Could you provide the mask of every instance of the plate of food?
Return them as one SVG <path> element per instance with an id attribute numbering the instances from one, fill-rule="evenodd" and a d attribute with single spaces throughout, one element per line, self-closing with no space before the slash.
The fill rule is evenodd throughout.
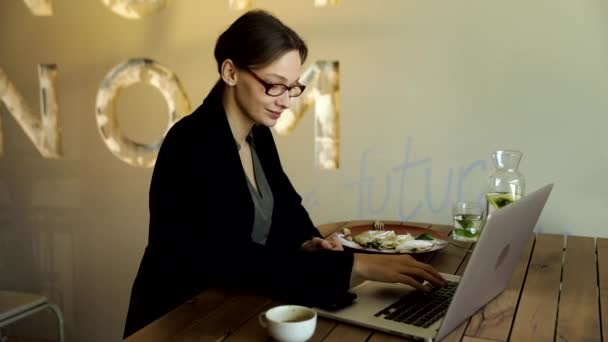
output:
<path id="1" fill-rule="evenodd" d="M 435 251 L 444 248 L 448 245 L 447 238 L 447 234 L 418 226 L 398 225 L 385 224 L 384 230 L 375 230 L 372 225 L 367 225 L 348 227 L 342 229 L 338 232 L 337 237 L 339 241 L 344 247 L 372 253 L 401 254 L 425 253 Z"/>

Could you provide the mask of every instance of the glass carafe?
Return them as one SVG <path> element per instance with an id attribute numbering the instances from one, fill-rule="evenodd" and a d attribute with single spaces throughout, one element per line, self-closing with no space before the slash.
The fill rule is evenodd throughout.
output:
<path id="1" fill-rule="evenodd" d="M 525 181 L 523 175 L 517 170 L 522 157 L 523 153 L 519 151 L 509 150 L 499 150 L 492 153 L 493 169 L 489 177 L 489 188 L 486 195 L 487 205 L 487 215 L 513 202 L 518 200 L 524 195 Z"/>

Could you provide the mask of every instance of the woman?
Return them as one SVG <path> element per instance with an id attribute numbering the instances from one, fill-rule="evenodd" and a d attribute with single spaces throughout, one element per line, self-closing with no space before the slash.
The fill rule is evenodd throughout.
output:
<path id="1" fill-rule="evenodd" d="M 273 16 L 263 11 L 250 11 L 241 16 L 218 38 L 215 53 L 220 78 L 203 102 L 195 111 L 175 124 L 167 134 L 159 152 L 152 177 L 149 198 L 150 221 L 149 242 L 133 286 L 124 335 L 126 337 L 199 293 L 207 286 L 243 287 L 257 289 L 279 300 L 331 307 L 352 300 L 348 291 L 352 276 L 388 282 L 399 282 L 423 289 L 421 282 L 425 280 L 442 287 L 446 281 L 430 266 L 416 261 L 408 256 L 384 256 L 344 252 L 338 244 L 322 238 L 301 203 L 301 199 L 283 171 L 270 129 L 289 106 L 291 97 L 299 96 L 306 87 L 298 82 L 307 53 L 307 46 L 296 33 Z"/>

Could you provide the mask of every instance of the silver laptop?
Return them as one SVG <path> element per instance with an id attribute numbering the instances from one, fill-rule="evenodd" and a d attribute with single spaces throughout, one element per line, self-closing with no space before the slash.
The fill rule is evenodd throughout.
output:
<path id="1" fill-rule="evenodd" d="M 505 207 L 489 216 L 481 235 L 474 249 L 465 271 L 461 277 L 448 274 L 442 274 L 451 283 L 448 287 L 436 290 L 429 296 L 406 285 L 366 281 L 352 288 L 351 291 L 358 296 L 353 304 L 337 311 L 328 311 L 315 308 L 320 316 L 329 318 L 393 334 L 433 341 L 440 340 L 506 288 L 525 248 L 553 187 L 551 183 L 542 188 Z"/>

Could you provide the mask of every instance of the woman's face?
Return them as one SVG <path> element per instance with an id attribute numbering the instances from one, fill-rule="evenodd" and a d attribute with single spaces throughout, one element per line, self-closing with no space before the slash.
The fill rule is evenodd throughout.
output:
<path id="1" fill-rule="evenodd" d="M 285 91 L 282 95 L 274 96 L 267 94 L 267 90 L 270 84 L 279 84 L 291 87 L 298 85 L 298 80 L 301 74 L 301 60 L 298 51 L 293 50 L 286 53 L 272 63 L 262 68 L 250 69 L 239 69 L 238 83 L 235 88 L 235 93 L 236 103 L 242 113 L 254 123 L 263 125 L 269 127 L 273 127 L 276 123 L 283 111 L 289 107 L 290 103 L 289 91 Z M 274 92 L 282 87 L 275 86 L 268 91 L 272 94 L 277 94 Z"/>

